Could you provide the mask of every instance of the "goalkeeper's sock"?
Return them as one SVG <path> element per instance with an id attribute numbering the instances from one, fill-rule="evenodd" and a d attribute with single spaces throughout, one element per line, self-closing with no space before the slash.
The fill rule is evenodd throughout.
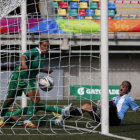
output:
<path id="1" fill-rule="evenodd" d="M 6 102 L 5 100 L 2 106 L 1 112 L 1 116 L 5 116 L 6 111 L 7 112 L 10 105 L 6 103 Z"/>
<path id="2" fill-rule="evenodd" d="M 28 108 L 26 118 L 25 120 L 31 120 L 31 119 L 33 115 L 36 111 L 37 106 L 39 105 L 33 102 L 31 102 Z"/>
<path id="3" fill-rule="evenodd" d="M 77 108 L 75 109 L 71 111 L 70 110 L 70 115 L 73 116 L 81 116 L 82 114 L 82 109 L 81 108 Z"/>
<path id="4" fill-rule="evenodd" d="M 62 116 L 68 117 L 69 115 L 70 117 L 70 110 L 73 106 L 71 102 L 69 105 L 64 107 L 62 110 Z"/>
<path id="5" fill-rule="evenodd" d="M 62 115 L 58 114 L 53 113 L 55 114 L 53 115 L 57 118 L 64 117 L 68 117 L 65 119 L 68 119 L 72 117 L 79 116 L 81 116 L 83 113 L 81 108 L 77 108 L 75 109 L 71 111 L 70 110 L 68 115 L 64 115 L 63 112 L 65 112 L 64 108 L 63 110 L 62 108 Z"/>

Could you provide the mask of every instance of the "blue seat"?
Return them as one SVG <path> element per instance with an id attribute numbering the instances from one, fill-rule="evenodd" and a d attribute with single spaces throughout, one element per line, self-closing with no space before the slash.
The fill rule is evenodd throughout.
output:
<path id="1" fill-rule="evenodd" d="M 123 19 L 119 16 L 117 16 L 112 19 Z"/>
<path id="2" fill-rule="evenodd" d="M 79 0 L 82 2 L 88 2 L 90 0 Z"/>
<path id="3" fill-rule="evenodd" d="M 108 2 L 108 9 L 111 10 L 115 10 L 116 8 L 116 6 L 114 2 Z"/>
<path id="4" fill-rule="evenodd" d="M 85 19 L 85 17 L 83 16 L 76 16 L 76 19 Z"/>
<path id="5" fill-rule="evenodd" d="M 73 9 L 78 9 L 78 2 L 70 2 L 70 8 Z"/>
<path id="6" fill-rule="evenodd" d="M 92 9 L 86 9 L 86 15 L 89 16 L 94 16 L 95 14 L 94 15 L 94 10 Z"/>

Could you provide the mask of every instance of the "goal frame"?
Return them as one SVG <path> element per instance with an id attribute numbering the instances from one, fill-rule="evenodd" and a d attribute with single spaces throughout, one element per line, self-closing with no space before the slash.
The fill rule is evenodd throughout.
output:
<path id="1" fill-rule="evenodd" d="M 27 34 L 26 30 L 27 22 L 27 7 L 26 0 L 24 0 L 24 1 L 21 5 L 21 45 L 22 53 L 26 52 L 27 48 L 27 35 L 25 34 Z M 27 105 L 27 98 L 25 94 L 23 93 L 22 92 L 22 97 L 21 104 L 22 108 L 26 107 Z"/>
<path id="2" fill-rule="evenodd" d="M 101 33 L 101 53 L 100 51 L 101 57 L 101 92 L 102 90 L 101 95 L 101 133 L 104 134 L 108 134 L 109 132 L 109 103 L 108 101 L 109 99 L 108 90 L 109 92 L 108 87 L 109 87 L 108 80 L 109 79 L 108 76 L 108 66 L 109 68 L 108 60 L 109 62 L 108 53 L 108 1 L 106 0 L 101 0 L 101 30 L 100 29 Z"/>
<path id="3" fill-rule="evenodd" d="M 101 0 L 101 35 L 101 48 L 100 52 L 101 56 L 101 92 L 102 90 L 101 99 L 101 133 L 104 134 L 108 134 L 109 132 L 109 123 L 108 102 L 108 1 L 106 0 Z M 21 44 L 22 52 L 25 52 L 27 49 L 27 42 L 26 38 L 27 38 L 26 34 L 26 30 L 27 10 L 26 0 L 24 0 L 24 1 L 21 5 L 21 37 L 22 35 Z M 22 107 L 28 106 L 27 105 L 27 100 L 23 93 L 22 100 Z"/>

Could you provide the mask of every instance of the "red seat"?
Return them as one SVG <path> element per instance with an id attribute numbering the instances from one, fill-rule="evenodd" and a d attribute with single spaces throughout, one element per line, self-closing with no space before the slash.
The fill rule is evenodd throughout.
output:
<path id="1" fill-rule="evenodd" d="M 60 6 L 59 4 L 60 8 L 62 8 L 67 9 L 68 7 L 68 2 L 60 2 Z"/>
<path id="2" fill-rule="evenodd" d="M 75 19 L 75 17 L 74 16 L 71 16 L 67 17 L 67 19 Z"/>
<path id="3" fill-rule="evenodd" d="M 85 16 L 86 16 L 86 9 L 78 9 L 78 15 Z"/>

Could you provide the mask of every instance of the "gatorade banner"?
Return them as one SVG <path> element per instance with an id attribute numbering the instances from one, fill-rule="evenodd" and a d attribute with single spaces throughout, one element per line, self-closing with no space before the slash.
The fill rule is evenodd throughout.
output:
<path id="1" fill-rule="evenodd" d="M 99 100 L 101 95 L 101 89 L 99 85 L 92 85 L 94 86 L 86 85 L 72 85 L 74 86 L 70 86 L 70 95 L 75 96 L 77 100 L 78 99 L 88 99 Z M 119 90 L 120 86 L 118 85 L 113 85 L 109 86 L 109 99 L 113 99 L 111 98 L 115 97 L 119 95 Z"/>
<path id="2" fill-rule="evenodd" d="M 37 19 L 28 19 L 27 22 L 27 33 L 81 33 L 85 34 L 98 33 L 100 32 L 100 20 L 97 20 L 81 19 L 82 20 L 76 19 Z M 118 19 L 113 19 L 109 20 L 109 32 L 140 32 L 140 20 Z M 15 18 L 17 19 L 1 19 L 0 22 L 0 33 L 5 33 L 3 34 L 9 33 L 13 33 L 15 34 L 21 32 L 21 19 L 19 18 Z"/>

